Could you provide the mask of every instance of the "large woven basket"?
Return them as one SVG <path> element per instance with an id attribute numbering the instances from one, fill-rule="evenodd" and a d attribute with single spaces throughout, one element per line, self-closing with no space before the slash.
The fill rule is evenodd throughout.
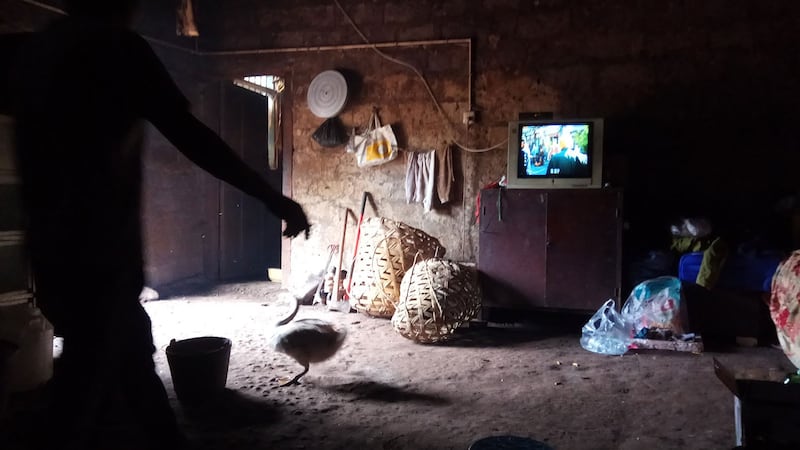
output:
<path id="1" fill-rule="evenodd" d="M 419 261 L 436 256 L 443 256 L 446 250 L 437 239 L 420 230 L 386 218 L 374 217 L 366 220 L 362 224 L 360 240 L 353 269 L 350 297 L 351 306 L 358 311 L 374 317 L 391 318 L 395 310 L 395 306 L 400 297 L 400 286 L 407 269 L 411 267 L 415 260 Z"/>
<path id="2" fill-rule="evenodd" d="M 392 318 L 392 324 L 395 330 L 405 337 L 420 343 L 434 343 L 448 339 L 455 329 L 475 316 L 480 308 L 480 293 L 477 280 L 477 273 L 475 269 L 441 258 L 432 258 L 415 264 L 404 277 L 401 286 L 400 301 Z"/>

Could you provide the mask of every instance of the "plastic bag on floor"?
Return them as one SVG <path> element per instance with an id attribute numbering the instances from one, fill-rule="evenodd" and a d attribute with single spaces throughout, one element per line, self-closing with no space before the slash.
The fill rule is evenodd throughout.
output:
<path id="1" fill-rule="evenodd" d="M 622 308 L 621 314 L 634 328 L 636 334 L 641 333 L 644 329 L 651 330 L 667 330 L 676 336 L 685 333 L 681 313 L 681 281 L 675 277 L 663 276 L 645 281 L 635 286 Z"/>
<path id="2" fill-rule="evenodd" d="M 320 264 L 322 259 L 312 262 L 304 268 L 304 273 L 298 270 L 293 271 L 288 282 L 288 286 L 287 290 L 291 293 L 293 297 L 299 300 L 301 304 L 306 305 L 314 304 L 324 280 L 325 272 L 329 265 L 335 253 L 338 253 L 338 245 L 329 245 L 327 259 L 324 264 Z"/>
<path id="3" fill-rule="evenodd" d="M 581 346 L 585 349 L 592 352 L 609 355 L 621 355 L 625 353 L 632 342 L 633 327 L 621 314 L 616 311 L 614 299 L 609 299 L 603 305 L 582 328 Z"/>

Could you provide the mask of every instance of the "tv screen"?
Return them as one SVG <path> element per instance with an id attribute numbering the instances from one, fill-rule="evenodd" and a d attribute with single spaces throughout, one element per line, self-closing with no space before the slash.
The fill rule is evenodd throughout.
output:
<path id="1" fill-rule="evenodd" d="M 590 144 L 589 137 L 592 123 L 576 123 L 574 124 L 525 124 L 520 127 L 520 156 L 518 160 L 518 177 L 523 178 L 548 177 L 586 178 L 591 176 L 591 167 L 589 164 Z"/>
<path id="2" fill-rule="evenodd" d="M 513 122 L 509 124 L 509 151 L 507 176 L 510 187 L 599 187 L 602 167 L 602 119 L 567 119 L 565 120 L 542 120 Z"/>

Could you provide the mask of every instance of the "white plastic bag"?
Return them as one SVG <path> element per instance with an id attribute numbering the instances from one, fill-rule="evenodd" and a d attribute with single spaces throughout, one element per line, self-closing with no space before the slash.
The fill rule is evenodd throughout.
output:
<path id="1" fill-rule="evenodd" d="M 309 305 L 314 303 L 323 281 L 326 270 L 330 263 L 335 253 L 338 252 L 338 245 L 329 245 L 327 259 L 323 264 L 319 264 L 324 261 L 320 258 L 309 264 L 304 267 L 305 271 L 293 270 L 287 284 L 287 289 L 292 296 L 297 299 L 304 305 Z"/>
<path id="2" fill-rule="evenodd" d="M 381 126 L 377 113 L 373 112 L 368 126 L 363 134 L 352 134 L 351 138 L 346 147 L 346 151 L 355 153 L 358 167 L 367 167 L 384 164 L 395 159 L 398 153 L 398 144 L 394 133 L 390 125 Z"/>
<path id="3" fill-rule="evenodd" d="M 627 352 L 629 346 L 632 342 L 633 327 L 615 308 L 615 301 L 609 298 L 582 328 L 581 346 L 585 349 L 592 352 L 609 355 L 621 355 Z"/>
<path id="4" fill-rule="evenodd" d="M 340 295 L 340 299 L 332 299 L 327 302 L 327 306 L 328 310 L 341 312 L 348 313 L 351 311 L 351 306 L 349 300 L 346 295 Z"/>

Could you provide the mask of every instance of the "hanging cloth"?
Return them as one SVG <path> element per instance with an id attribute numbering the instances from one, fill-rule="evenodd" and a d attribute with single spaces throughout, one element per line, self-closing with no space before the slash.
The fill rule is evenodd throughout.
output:
<path id="1" fill-rule="evenodd" d="M 446 143 L 443 148 L 436 150 L 436 159 L 437 169 L 436 180 L 438 197 L 441 204 L 448 203 L 451 199 L 452 190 L 455 179 L 453 170 L 452 155 L 452 144 Z"/>
<path id="2" fill-rule="evenodd" d="M 426 151 L 424 152 L 408 152 L 407 157 L 406 190 L 406 199 L 407 203 L 413 203 L 422 202 L 425 213 L 432 209 L 435 182 L 436 166 L 436 155 L 434 151 Z"/>

